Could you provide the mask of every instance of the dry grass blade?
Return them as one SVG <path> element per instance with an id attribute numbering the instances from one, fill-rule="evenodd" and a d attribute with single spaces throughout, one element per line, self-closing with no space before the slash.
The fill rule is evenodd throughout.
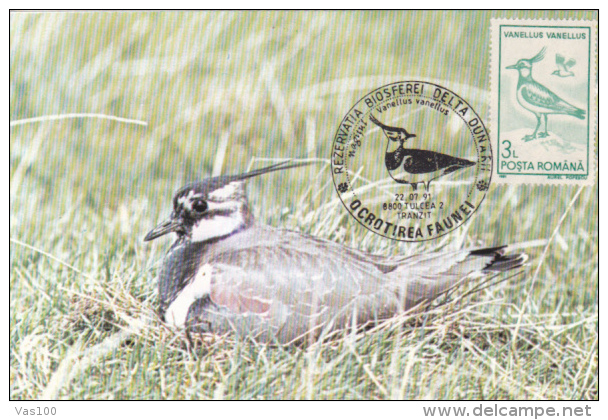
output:
<path id="1" fill-rule="evenodd" d="M 51 115 L 15 120 L 10 122 L 10 127 L 21 125 L 35 123 L 68 119 L 85 118 L 93 118 L 111 120 L 123 123 L 140 125 L 143 126 L 148 126 L 147 122 L 139 120 L 120 117 L 111 115 L 91 113 L 68 113 L 70 114 Z"/>

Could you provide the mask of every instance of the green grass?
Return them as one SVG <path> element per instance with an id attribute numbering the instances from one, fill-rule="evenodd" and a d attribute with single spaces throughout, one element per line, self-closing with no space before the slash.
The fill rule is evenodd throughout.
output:
<path id="1" fill-rule="evenodd" d="M 484 119 L 489 113 L 489 13 L 399 13 L 137 13 L 11 13 L 10 121 L 53 114 L 98 113 L 145 121 L 145 126 L 95 118 L 79 118 L 24 124 L 10 128 L 10 398 L 15 399 L 55 398 L 74 399 L 272 399 L 276 398 L 357 399 L 598 399 L 598 187 L 492 186 L 469 225 L 435 242 L 416 244 L 395 243 L 370 233 L 353 220 L 336 197 L 327 162 L 334 132 L 347 110 L 370 89 L 398 80 L 420 79 L 444 83 L 467 100 Z M 364 333 L 347 331 L 323 342 L 301 347 L 265 346 L 232 337 L 202 337 L 190 344 L 181 332 L 170 330 L 156 318 L 156 274 L 170 238 L 143 244 L 143 235 L 170 212 L 171 194 L 187 180 L 209 176 L 213 172 L 233 173 L 268 162 L 254 159 L 319 158 L 320 164 L 254 179 L 249 184 L 250 202 L 259 221 L 325 237 L 357 248 L 392 255 L 462 247 L 522 243 L 531 258 L 528 267 L 496 285 L 467 296 L 475 282 L 439 301 L 422 317 L 405 316 Z M 568 16 L 597 19 L 597 14 L 574 12 Z M 563 13 L 527 13 L 539 17 L 565 17 Z M 547 247 L 529 245 L 550 238 Z"/>

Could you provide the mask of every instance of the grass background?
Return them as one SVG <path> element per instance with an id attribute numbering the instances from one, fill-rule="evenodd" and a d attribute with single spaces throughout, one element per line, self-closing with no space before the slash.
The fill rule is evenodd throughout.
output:
<path id="1" fill-rule="evenodd" d="M 597 13 L 585 12 L 166 12 L 10 13 L 10 118 L 13 123 L 25 118 L 72 113 L 98 113 L 145 121 L 147 126 L 98 118 L 77 118 L 13 125 L 10 140 L 10 393 L 11 399 L 199 399 L 346 398 L 369 399 L 598 399 L 598 188 L 594 187 L 491 186 L 485 201 L 468 225 L 434 243 L 412 244 L 393 243 L 368 232 L 350 217 L 337 198 L 327 164 L 334 133 L 347 110 L 370 89 L 399 80 L 426 80 L 444 85 L 465 98 L 486 121 L 489 115 L 489 20 L 493 16 L 597 19 Z M 394 255 L 471 246 L 525 243 L 532 260 L 524 272 L 471 296 L 461 290 L 417 319 L 403 317 L 364 334 L 351 332 L 307 347 L 272 347 L 227 337 L 196 339 L 194 350 L 181 333 L 167 329 L 156 317 L 156 273 L 171 238 L 143 244 L 143 235 L 170 212 L 172 193 L 186 181 L 220 173 L 234 173 L 282 158 L 318 158 L 319 164 L 249 181 L 250 200 L 258 221 L 307 232 L 367 250 Z M 547 246 L 537 246 L 540 239 L 551 239 Z"/>

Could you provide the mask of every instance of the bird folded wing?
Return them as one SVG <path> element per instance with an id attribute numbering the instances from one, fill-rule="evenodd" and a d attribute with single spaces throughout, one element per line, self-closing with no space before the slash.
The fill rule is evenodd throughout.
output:
<path id="1" fill-rule="evenodd" d="M 550 107 L 554 105 L 561 100 L 560 98 L 543 86 L 539 84 L 527 84 L 522 87 L 521 94 L 524 99 L 528 102 L 534 105 L 542 107 Z"/>
<path id="2" fill-rule="evenodd" d="M 330 250 L 324 255 L 317 254 L 318 248 L 310 246 L 311 253 L 301 249 L 297 250 L 283 244 L 268 248 L 247 248 L 214 256 L 210 263 L 214 268 L 210 295 L 212 302 L 235 312 L 262 314 L 271 317 L 286 311 L 309 315 L 328 307 L 340 308 L 362 294 L 372 293 L 380 287 L 382 272 L 371 262 L 352 261 L 349 265 L 344 263 L 343 254 L 337 259 Z"/>

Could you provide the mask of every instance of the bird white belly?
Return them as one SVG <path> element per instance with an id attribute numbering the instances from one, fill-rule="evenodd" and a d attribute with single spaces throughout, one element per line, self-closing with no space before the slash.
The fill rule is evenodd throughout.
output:
<path id="1" fill-rule="evenodd" d="M 166 312 L 165 317 L 166 322 L 172 324 L 177 327 L 183 327 L 186 321 L 188 312 L 192 303 L 210 293 L 211 289 L 210 283 L 212 274 L 212 266 L 208 264 L 201 266 L 190 283 L 180 292 L 175 300 L 171 304 Z"/>

